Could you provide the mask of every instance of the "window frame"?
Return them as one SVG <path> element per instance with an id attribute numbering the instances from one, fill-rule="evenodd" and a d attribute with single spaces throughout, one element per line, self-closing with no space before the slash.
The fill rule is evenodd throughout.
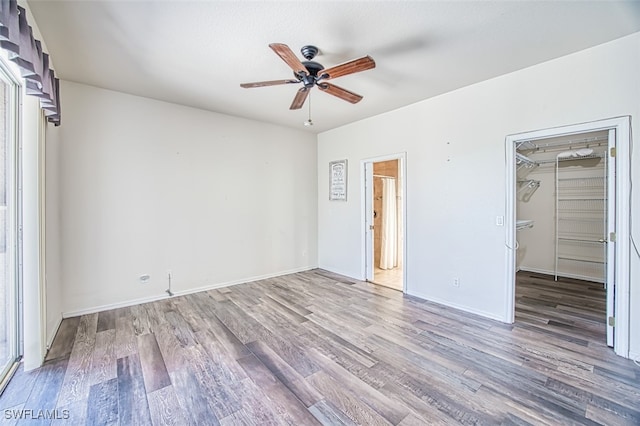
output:
<path id="1" fill-rule="evenodd" d="M 5 136 L 7 137 L 6 146 L 6 201 L 7 207 L 5 220 L 8 233 L 6 237 L 7 267 L 7 300 L 13 300 L 6 315 L 8 320 L 8 334 L 7 339 L 9 360 L 6 365 L 0 365 L 0 393 L 7 383 L 23 353 L 24 346 L 23 341 L 23 269 L 22 232 L 23 228 L 22 215 L 22 152 L 21 129 L 22 98 L 23 86 L 22 79 L 16 74 L 15 67 L 7 60 L 5 51 L 0 57 L 0 84 L 6 84 L 7 97 L 6 126 Z"/>

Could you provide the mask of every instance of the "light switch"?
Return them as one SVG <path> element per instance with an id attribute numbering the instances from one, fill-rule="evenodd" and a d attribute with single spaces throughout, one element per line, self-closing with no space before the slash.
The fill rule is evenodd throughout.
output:
<path id="1" fill-rule="evenodd" d="M 504 216 L 496 216 L 496 226 L 504 226 Z"/>

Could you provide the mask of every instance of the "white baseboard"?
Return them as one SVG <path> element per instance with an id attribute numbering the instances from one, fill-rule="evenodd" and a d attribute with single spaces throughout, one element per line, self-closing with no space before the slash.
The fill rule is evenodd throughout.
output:
<path id="1" fill-rule="evenodd" d="M 407 292 L 406 294 L 412 296 L 417 297 L 426 301 L 432 302 L 441 305 L 449 307 L 469 313 L 504 323 L 509 323 L 504 318 L 489 312 L 478 310 L 472 308 L 436 298 L 430 297 L 420 294 Z"/>
<path id="2" fill-rule="evenodd" d="M 640 363 L 640 353 L 636 352 L 631 352 L 630 350 L 629 354 L 629 358 L 639 363 Z"/>
<path id="3" fill-rule="evenodd" d="M 358 276 L 357 277 L 350 273 L 349 273 L 342 271 L 337 270 L 334 268 L 330 268 L 322 266 L 318 266 L 317 268 L 336 274 L 341 275 L 348 278 L 359 281 L 366 281 L 366 279 L 362 277 Z"/>
<path id="4" fill-rule="evenodd" d="M 47 337 L 46 344 L 46 350 L 47 352 L 50 348 L 57 333 L 58 332 L 63 319 L 63 315 L 61 313 L 59 317 L 58 317 L 56 326 L 54 328 L 53 333 L 49 336 Z"/>
<path id="5" fill-rule="evenodd" d="M 67 318 L 96 313 L 113 309 L 132 306 L 152 302 L 163 299 L 206 291 L 244 283 L 248 283 L 276 277 L 316 269 L 318 266 L 307 266 L 274 273 L 261 275 L 220 283 L 184 290 L 174 291 L 172 297 L 165 293 L 158 295 L 135 299 L 109 304 L 101 305 L 83 309 L 65 312 L 62 313 L 62 318 Z"/>
<path id="6" fill-rule="evenodd" d="M 304 266 L 306 267 L 297 268 L 280 272 L 258 276 L 221 283 L 204 286 L 193 289 L 183 290 L 174 292 L 174 296 L 179 296 L 201 292 L 230 286 L 240 284 L 253 282 L 267 279 L 311 270 L 317 268 L 317 266 Z"/>
<path id="7" fill-rule="evenodd" d="M 604 283 L 604 281 L 594 277 L 579 275 L 562 273 L 560 276 L 565 278 L 569 278 L 582 280 L 594 282 Z M 519 271 L 537 273 L 554 276 L 556 271 L 534 268 L 520 266 L 518 269 Z"/>
<path id="8" fill-rule="evenodd" d="M 518 266 L 518 271 L 536 273 L 554 276 L 556 271 L 543 269 L 536 268 L 532 268 L 524 266 L 520 266 L 519 268 Z"/>
<path id="9" fill-rule="evenodd" d="M 69 318 L 84 315 L 92 314 L 113 309 L 137 305 L 151 302 L 171 297 L 168 294 L 164 293 L 162 295 L 158 295 L 124 301 L 115 303 L 96 306 L 84 309 L 77 310 L 65 312 L 63 314 L 63 318 Z"/>

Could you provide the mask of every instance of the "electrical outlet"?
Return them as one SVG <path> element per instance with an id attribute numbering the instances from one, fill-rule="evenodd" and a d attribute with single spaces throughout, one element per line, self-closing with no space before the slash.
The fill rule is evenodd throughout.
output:
<path id="1" fill-rule="evenodd" d="M 454 278 L 453 281 L 453 286 L 456 287 L 460 287 L 460 279 L 458 278 Z"/>

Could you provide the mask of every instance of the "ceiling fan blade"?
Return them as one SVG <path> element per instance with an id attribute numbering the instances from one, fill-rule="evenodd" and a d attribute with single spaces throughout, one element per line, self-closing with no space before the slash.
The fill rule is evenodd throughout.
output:
<path id="1" fill-rule="evenodd" d="M 268 45 L 277 55 L 281 57 L 286 64 L 293 70 L 296 75 L 308 74 L 308 70 L 286 44 L 277 43 L 273 43 Z"/>
<path id="2" fill-rule="evenodd" d="M 353 104 L 359 102 L 363 97 L 357 94 L 345 89 L 326 82 L 322 82 L 318 83 L 318 87 L 323 91 Z"/>
<path id="3" fill-rule="evenodd" d="M 309 89 L 306 87 L 302 87 L 302 88 L 298 90 L 290 107 L 291 111 L 292 110 L 300 109 L 303 105 L 309 93 Z"/>
<path id="4" fill-rule="evenodd" d="M 240 84 L 241 87 L 246 88 L 263 87 L 268 86 L 288 84 L 298 83 L 301 81 L 297 80 L 290 79 L 288 80 L 282 80 L 266 81 Z"/>
<path id="5" fill-rule="evenodd" d="M 323 70 L 319 72 L 319 75 L 323 76 L 323 78 L 328 79 L 340 77 L 342 76 L 359 72 L 374 68 L 375 68 L 375 61 L 370 56 L 367 56 L 357 59 L 332 67 Z"/>

